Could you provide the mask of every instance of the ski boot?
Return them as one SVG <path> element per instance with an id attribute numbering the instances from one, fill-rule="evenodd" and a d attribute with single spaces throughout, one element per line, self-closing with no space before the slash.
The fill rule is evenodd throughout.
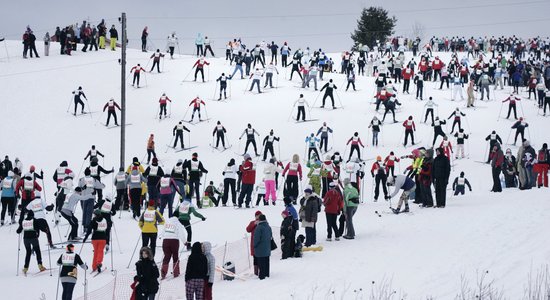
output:
<path id="1" fill-rule="evenodd" d="M 401 212 L 405 213 L 409 212 L 409 207 L 407 206 L 405 206 L 405 209 Z"/>
<path id="2" fill-rule="evenodd" d="M 39 264 L 38 267 L 41 273 L 42 272 L 46 270 L 46 268 L 41 264 Z"/>
<path id="3" fill-rule="evenodd" d="M 28 269 L 29 268 L 23 268 L 23 270 L 22 271 L 25 276 L 27 275 Z"/>
<path id="4" fill-rule="evenodd" d="M 400 213 L 400 208 L 399 207 L 397 208 L 390 208 L 393 212 L 393 213 L 397 215 L 398 214 Z"/>
<path id="5" fill-rule="evenodd" d="M 102 264 L 98 264 L 97 268 L 97 272 L 99 273 L 103 272 L 102 271 L 101 267 L 102 269 Z"/>

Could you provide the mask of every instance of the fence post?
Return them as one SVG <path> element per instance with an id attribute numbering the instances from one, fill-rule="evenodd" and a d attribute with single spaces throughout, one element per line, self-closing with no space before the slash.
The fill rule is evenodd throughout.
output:
<path id="1" fill-rule="evenodd" d="M 227 251 L 227 242 L 226 240 L 224 247 L 224 252 L 222 262 L 222 268 L 224 268 L 225 264 L 226 255 Z M 220 277 L 221 275 L 221 280 L 223 280 L 223 274 L 221 271 Z"/>
<path id="2" fill-rule="evenodd" d="M 247 257 L 249 268 L 248 267 L 249 271 L 251 267 L 250 256 L 251 256 L 250 249 L 249 245 L 250 245 L 248 238 L 248 236 L 246 233 L 244 239 L 245 243 L 245 247 L 247 250 L 248 255 L 247 256 Z"/>
<path id="3" fill-rule="evenodd" d="M 117 276 L 117 272 L 116 270 L 112 272 L 114 272 L 114 282 L 113 287 L 112 300 L 116 300 L 116 292 Z"/>

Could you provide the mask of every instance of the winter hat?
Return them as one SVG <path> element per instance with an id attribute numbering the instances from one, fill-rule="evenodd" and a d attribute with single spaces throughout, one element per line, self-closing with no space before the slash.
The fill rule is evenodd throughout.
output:
<path id="1" fill-rule="evenodd" d="M 35 170 L 35 166 L 33 165 L 31 165 L 29 169 L 31 171 L 29 172 L 34 172 Z"/>
<path id="2" fill-rule="evenodd" d="M 192 157 L 195 157 L 193 158 L 198 157 L 198 153 L 194 152 L 192 155 Z"/>
<path id="3" fill-rule="evenodd" d="M 244 159 L 247 160 L 249 160 L 251 157 L 248 153 L 244 155 Z"/>
<path id="4" fill-rule="evenodd" d="M 255 212 L 255 217 L 260 216 L 258 215 L 262 215 L 262 212 L 258 210 L 258 211 Z"/>
<path id="5" fill-rule="evenodd" d="M 68 165 L 67 161 L 63 161 L 60 165 L 62 167 L 67 167 Z"/>
<path id="6" fill-rule="evenodd" d="M 139 161 L 137 157 L 133 157 L 133 161 L 132 159 L 133 163 L 135 163 L 139 162 Z"/>
<path id="7" fill-rule="evenodd" d="M 464 177 L 464 175 L 465 175 L 463 171 L 460 173 L 460 177 Z"/>
<path id="8" fill-rule="evenodd" d="M 183 163 L 183 160 L 182 159 L 178 159 L 177 164 L 179 164 Z"/>
<path id="9" fill-rule="evenodd" d="M 287 210 L 283 210 L 281 213 L 282 217 L 285 218 L 289 216 L 289 212 Z"/>
<path id="10" fill-rule="evenodd" d="M 82 188 L 80 187 L 76 187 L 75 190 L 75 192 L 81 192 L 82 190 Z"/>
<path id="11" fill-rule="evenodd" d="M 155 156 L 152 160 L 152 164 L 154 165 L 158 164 L 158 160 Z"/>
<path id="12" fill-rule="evenodd" d="M 150 199 L 148 203 L 148 206 L 151 207 L 155 207 L 156 203 L 154 199 Z"/>
<path id="13" fill-rule="evenodd" d="M 88 176 L 92 173 L 91 172 L 89 168 L 86 168 L 84 172 L 85 177 L 86 176 Z"/>
<path id="14" fill-rule="evenodd" d="M 304 193 L 309 194 L 313 193 L 312 192 L 312 189 L 310 188 L 306 188 L 304 191 Z"/>
<path id="15" fill-rule="evenodd" d="M 377 156 L 376 159 L 377 161 L 381 161 L 382 160 L 381 156 Z"/>

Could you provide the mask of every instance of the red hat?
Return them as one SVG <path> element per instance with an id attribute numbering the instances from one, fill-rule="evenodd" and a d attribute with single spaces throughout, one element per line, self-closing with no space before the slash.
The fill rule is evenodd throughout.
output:
<path id="1" fill-rule="evenodd" d="M 36 166 L 32 165 L 30 167 L 30 172 L 34 172 L 35 171 L 35 167 Z"/>
<path id="2" fill-rule="evenodd" d="M 150 199 L 148 203 L 148 206 L 154 207 L 156 204 L 156 203 L 154 199 Z"/>
<path id="3" fill-rule="evenodd" d="M 283 210 L 281 213 L 282 216 L 286 218 L 287 216 L 288 218 L 289 214 L 288 210 Z"/>
<path id="4" fill-rule="evenodd" d="M 255 216 L 262 215 L 262 212 L 258 210 L 258 211 L 255 212 Z"/>

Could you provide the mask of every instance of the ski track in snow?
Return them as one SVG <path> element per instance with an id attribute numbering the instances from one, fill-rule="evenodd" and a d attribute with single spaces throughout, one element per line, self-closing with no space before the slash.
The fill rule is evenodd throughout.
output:
<path id="1" fill-rule="evenodd" d="M 305 253 L 303 258 L 280 261 L 280 249 L 271 254 L 271 278 L 264 281 L 255 280 L 218 282 L 214 285 L 214 297 L 221 299 L 306 299 L 314 294 L 318 299 L 334 291 L 335 298 L 356 298 L 355 290 L 362 289 L 364 298 L 369 295 L 373 281 L 392 280 L 393 290 L 406 293 L 406 299 L 424 299 L 427 295 L 440 299 L 453 299 L 460 289 L 460 277 L 464 274 L 473 285 L 478 275 L 487 270 L 509 299 L 521 299 L 528 272 L 550 261 L 550 243 L 543 230 L 549 226 L 547 188 L 528 191 L 506 190 L 499 194 L 488 193 L 492 185 L 490 167 L 473 161 L 483 160 L 487 145 L 484 138 L 495 129 L 506 143 L 512 121 L 497 118 L 501 103 L 510 90 L 496 91 L 496 101 L 475 104 L 489 108 L 474 110 L 464 108 L 466 101 L 450 102 L 450 90 L 433 90 L 433 82 L 426 82 L 425 97 L 433 96 L 441 118 L 446 118 L 458 106 L 467 116 L 463 123 L 466 132 L 471 134 L 466 146 L 470 159 L 452 161 L 457 164 L 451 174 L 450 184 L 461 171 L 465 171 L 474 191 L 463 196 L 451 197 L 449 190 L 446 209 L 420 209 L 412 203 L 413 215 L 375 215 L 374 211 L 388 211 L 388 202 L 371 202 L 371 178 L 366 176 L 364 200 L 355 217 L 356 239 L 352 241 L 325 242 L 326 222 L 322 212 L 317 223 L 317 241 L 324 246 L 323 252 Z M 218 75 L 232 71 L 222 58 L 206 58 L 213 63 L 204 73 L 210 78 L 207 83 L 181 83 L 196 58 L 179 57 L 165 62 L 165 74 L 141 76 L 141 89 L 130 88 L 132 76 L 127 75 L 127 122 L 134 125 L 127 127 L 126 164 L 135 156 L 142 159 L 149 133 L 155 133 L 156 151 L 166 170 L 171 168 L 179 158 L 188 158 L 195 150 L 209 171 L 207 179 L 219 184 L 223 178 L 221 172 L 230 158 L 242 159 L 233 153 L 244 151 L 244 140 L 239 142 L 238 138 L 249 122 L 262 135 L 256 139 L 259 153 L 262 139 L 272 128 L 281 139 L 281 158 L 287 158 L 296 153 L 303 157 L 305 137 L 319 128 L 324 120 L 335 131 L 329 146 L 343 154 L 346 140 L 357 130 L 367 148 L 361 150 L 364 159 L 380 155 L 384 158 L 392 149 L 398 155 L 408 154 L 413 148 L 403 149 L 401 122 L 412 114 L 417 126 L 415 140 L 422 140 L 424 147 L 433 140 L 433 128 L 420 125 L 424 102 L 414 100 L 415 85 L 410 86 L 411 95 L 398 95 L 404 107 L 395 114 L 400 123 L 384 125 L 378 149 L 371 147 L 368 124 L 375 113 L 371 103 L 375 88 L 372 77 L 357 76 L 357 92 L 344 92 L 344 77 L 339 74 L 325 74 L 325 81 L 332 77 L 338 87 L 335 102 L 338 107 L 340 99 L 345 108 L 334 110 L 313 109 L 308 117 L 320 120 L 299 124 L 288 118 L 293 104 L 301 92 L 312 106 L 318 94 L 311 90 L 294 88 L 298 82 L 285 79 L 285 70 L 279 67 L 280 76 L 272 81 L 280 86 L 264 94 L 244 93 L 248 80 L 235 79 L 229 82 L 230 99 L 226 102 L 211 101 Z M 111 96 L 120 103 L 120 70 L 117 62 L 120 52 L 103 51 L 88 53 L 76 51 L 72 57 L 58 56 L 58 45 L 53 43 L 50 57 L 23 60 L 20 56 L 2 59 L 0 72 L 3 128 L 0 132 L 1 153 L 20 158 L 26 171 L 31 163 L 45 171 L 46 199 L 51 204 L 55 187 L 51 178 L 56 166 L 65 159 L 76 174 L 92 143 L 106 156 L 103 165 L 107 169 L 118 166 L 119 130 L 106 130 L 100 123 L 106 121 L 106 114 L 100 111 Z M 5 298 L 38 299 L 43 292 L 48 300 L 55 296 L 57 278 L 55 273 L 51 276 L 15 277 L 17 254 L 17 235 L 13 226 L 0 228 L 0 237 L 5 245 L 0 251 L 4 268 L 0 278 L 4 285 L 17 288 L 2 290 Z M 241 238 L 256 209 L 242 210 L 216 208 L 201 210 L 208 220 L 193 226 L 194 239 L 219 245 Z M 197 95 L 206 101 L 201 115 L 212 119 L 189 127 L 192 136 L 185 138 L 185 146 L 199 146 L 192 151 L 176 153 L 164 147 L 172 140 L 172 128 L 184 117 L 190 101 Z M 114 239 L 112 246 L 115 269 L 120 273 L 134 272 L 126 267 L 140 231 L 128 212 L 121 219 L 115 218 L 122 256 Z M 542 129 L 545 119 L 539 116 L 533 102 L 524 99 L 523 106 L 534 146 L 537 151 L 550 135 Z M 75 118 L 66 112 L 74 90 L 81 85 L 95 114 Z M 218 119 L 228 131 L 226 143 L 235 146 L 232 151 L 211 151 L 212 131 Z M 158 100 L 164 91 L 172 100 L 171 118 L 160 122 L 153 119 L 158 111 Z M 282 205 L 280 201 L 277 206 L 261 207 L 271 225 L 280 226 Z M 137 63 L 146 66 L 150 53 L 128 50 L 128 71 Z M 88 275 L 89 292 L 99 288 L 112 279 L 110 273 L 93 279 Z M 20 55 L 21 42 L 8 41 L 8 50 L 11 55 Z M 50 266 L 44 234 L 40 236 L 45 267 Z M 54 242 L 61 240 L 52 215 L 48 214 Z M 91 265 L 92 247 L 86 243 L 81 257 Z M 105 194 L 113 194 L 112 176 L 105 176 Z M 83 295 L 83 276 L 79 276 L 74 297 Z M 37 271 L 35 256 L 32 256 L 29 273 Z M 61 252 L 57 249 L 50 254 L 54 264 Z M 396 171 L 403 171 L 410 161 L 404 159 Z M 110 269 L 111 253 L 105 256 L 104 265 Z M 261 179 L 263 164 L 258 164 L 257 181 Z M 20 265 L 22 269 L 25 250 L 21 244 Z M 449 53 L 438 53 L 446 63 L 449 59 Z M 61 236 L 65 234 L 67 226 L 60 226 Z M 156 260 L 161 260 L 162 252 L 157 250 Z M 322 95 L 317 98 L 316 107 L 321 105 Z M 332 54 L 333 59 L 338 63 L 340 55 Z M 457 140 L 450 138 L 454 148 Z M 76 215 L 81 219 L 80 207 Z M 37 45 L 40 54 L 43 46 Z M 191 108 L 185 117 L 190 118 Z"/>

